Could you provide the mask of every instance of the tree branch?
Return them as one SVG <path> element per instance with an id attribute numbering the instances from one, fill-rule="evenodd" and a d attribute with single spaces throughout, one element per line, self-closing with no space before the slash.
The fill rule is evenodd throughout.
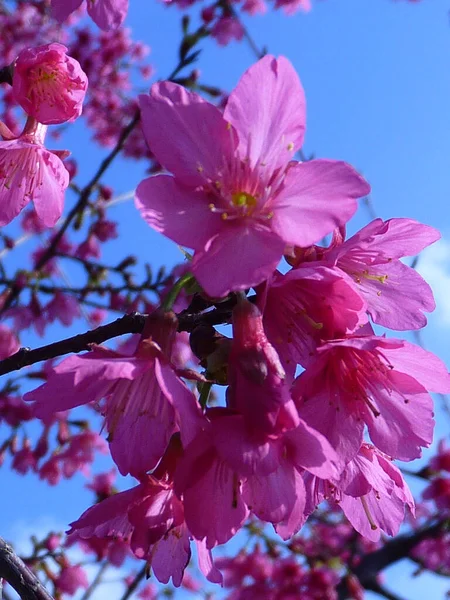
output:
<path id="1" fill-rule="evenodd" d="M 6 580 L 14 589 L 19 595 L 22 600 L 54 600 L 50 594 L 44 587 L 37 577 L 24 563 L 15 553 L 11 547 L 0 536 L 0 577 Z"/>
<path id="2" fill-rule="evenodd" d="M 361 584 L 365 589 L 373 591 L 391 600 L 401 600 L 390 592 L 381 587 L 377 579 L 378 574 L 392 564 L 404 558 L 408 558 L 410 553 L 419 543 L 425 539 L 437 537 L 444 532 L 447 524 L 447 521 L 439 521 L 435 523 L 421 528 L 411 534 L 400 535 L 388 541 L 379 549 L 364 556 L 356 567 L 352 570 L 353 574 L 357 576 Z M 347 586 L 345 577 L 337 587 L 338 595 L 340 600 L 347 598 Z"/>
<path id="3" fill-rule="evenodd" d="M 0 376 L 36 363 L 71 353 L 76 353 L 89 350 L 90 344 L 100 344 L 110 339 L 129 333 L 142 333 L 147 316 L 147 314 L 133 313 L 124 316 L 110 323 L 66 339 L 34 349 L 22 348 L 14 354 L 0 362 Z M 201 314 L 187 314 L 181 313 L 178 317 L 178 331 L 186 331 L 190 332 L 196 327 L 201 324 L 217 325 L 227 323 L 231 317 L 231 309 L 228 305 L 223 307 Z"/>

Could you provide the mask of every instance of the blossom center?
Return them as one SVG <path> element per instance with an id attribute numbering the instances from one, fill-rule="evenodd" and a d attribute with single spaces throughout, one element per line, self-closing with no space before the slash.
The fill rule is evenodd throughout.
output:
<path id="1" fill-rule="evenodd" d="M 232 201 L 235 206 L 240 208 L 247 209 L 248 212 L 250 212 L 254 209 L 257 204 L 256 198 L 252 195 L 246 192 L 237 192 L 232 195 Z"/>
<path id="2" fill-rule="evenodd" d="M 48 102 L 51 106 L 55 104 L 57 97 L 59 102 L 62 100 L 60 92 L 61 86 L 63 82 L 61 77 L 56 69 L 49 68 L 51 69 L 49 70 L 40 67 L 33 70 L 30 74 L 35 84 L 30 89 L 28 96 L 33 95 L 33 100 L 39 103 Z"/>

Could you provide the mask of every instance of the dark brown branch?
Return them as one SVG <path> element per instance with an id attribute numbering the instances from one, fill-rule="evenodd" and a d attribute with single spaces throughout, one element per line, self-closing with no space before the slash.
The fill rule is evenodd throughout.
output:
<path id="1" fill-rule="evenodd" d="M 110 339 L 129 333 L 141 333 L 148 315 L 137 313 L 133 313 L 124 316 L 111 323 L 72 337 L 34 349 L 22 348 L 14 354 L 0 362 L 0 376 L 36 363 L 72 353 L 76 353 L 89 350 L 91 344 L 100 344 Z M 200 324 L 207 324 L 214 325 L 227 323 L 231 316 L 231 310 L 227 305 L 218 309 L 200 314 L 179 314 L 178 331 L 191 331 Z"/>
<path id="2" fill-rule="evenodd" d="M 17 352 L 6 359 L 0 362 L 0 375 L 17 370 L 29 365 L 73 352 L 77 353 L 82 351 L 89 350 L 89 344 L 99 344 L 109 339 L 128 333 L 140 333 L 143 329 L 146 316 L 138 313 L 134 313 L 122 317 L 111 323 L 72 337 L 32 350 L 28 348 L 22 348 Z"/>
<path id="3" fill-rule="evenodd" d="M 436 537 L 443 533 L 446 528 L 446 521 L 437 521 L 439 522 L 421 528 L 411 534 L 400 535 L 387 542 L 379 549 L 364 556 L 359 563 L 353 570 L 353 574 L 357 576 L 361 584 L 365 589 L 373 591 L 391 600 L 401 600 L 401 599 L 382 587 L 377 580 L 378 574 L 391 565 L 405 558 L 408 558 L 413 549 L 423 540 Z M 344 577 L 337 589 L 339 599 L 347 598 L 347 585 Z"/>
<path id="4" fill-rule="evenodd" d="M 12 548 L 0 536 L 0 577 L 6 580 L 14 589 L 19 595 L 22 600 L 54 600 L 50 594 L 44 587 L 37 577 L 24 563 L 15 553 Z"/>

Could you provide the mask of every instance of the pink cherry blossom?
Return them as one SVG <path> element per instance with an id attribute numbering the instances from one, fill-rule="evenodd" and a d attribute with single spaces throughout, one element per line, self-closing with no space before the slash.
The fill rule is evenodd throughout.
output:
<path id="1" fill-rule="evenodd" d="M 175 447 L 175 453 L 166 456 L 152 476 L 146 476 L 139 485 L 129 490 L 113 495 L 90 508 L 76 521 L 71 524 L 70 534 L 76 533 L 79 537 L 87 539 L 91 537 L 129 539 L 131 549 L 136 556 L 145 560 L 150 564 L 157 579 L 166 584 L 172 576 L 174 586 L 181 586 L 183 574 L 191 556 L 190 545 L 190 534 L 184 522 L 184 513 L 183 504 L 174 493 L 172 483 L 172 473 L 177 460 Z M 220 582 L 221 576 L 213 564 L 209 552 L 201 543 L 197 547 L 200 567 L 208 578 L 214 582 Z"/>
<path id="2" fill-rule="evenodd" d="M 126 16 L 128 11 L 128 0 L 87 0 L 87 9 L 88 13 L 100 29 L 107 31 L 119 28 Z M 69 15 L 73 12 L 82 4 L 83 0 L 52 0 L 52 15 L 57 21 L 61 23 L 67 19 Z"/>
<path id="3" fill-rule="evenodd" d="M 58 291 L 50 302 L 45 306 L 45 312 L 47 316 L 48 322 L 54 322 L 57 318 L 63 325 L 68 326 L 72 324 L 73 320 L 80 316 L 81 313 L 78 301 L 72 296 Z"/>
<path id="4" fill-rule="evenodd" d="M 401 474 L 400 470 L 393 464 L 392 460 L 370 444 L 363 444 L 358 454 L 347 466 L 337 485 L 336 499 L 347 517 L 355 529 L 364 536 L 374 541 L 380 539 L 380 529 L 392 536 L 396 535 L 404 518 L 405 504 L 414 515 L 415 506 L 413 497 Z"/>
<path id="5" fill-rule="evenodd" d="M 317 348 L 317 357 L 295 381 L 292 392 L 301 416 L 309 425 L 325 435 L 341 457 L 348 461 L 359 451 L 363 438 L 364 424 L 367 424 L 371 440 L 384 452 L 401 460 L 413 460 L 421 455 L 421 448 L 430 446 L 433 435 L 433 402 L 427 390 L 444 393 L 450 390 L 450 376 L 444 364 L 433 354 L 405 341 L 374 336 L 354 337 L 332 341 Z"/>
<path id="6" fill-rule="evenodd" d="M 191 268 L 196 278 L 208 294 L 214 297 L 224 296 L 231 290 L 241 290 L 259 284 L 273 272 L 281 258 L 286 244 L 303 246 L 312 244 L 349 219 L 357 209 L 356 199 L 368 193 L 369 185 L 345 162 L 318 160 L 301 163 L 291 161 L 296 151 L 301 147 L 305 128 L 305 99 L 301 83 L 288 59 L 265 56 L 245 73 L 229 98 L 223 114 L 214 106 L 178 85 L 168 82 L 154 84 L 149 95 L 140 95 L 143 131 L 150 149 L 157 160 L 175 176 L 161 175 L 146 179 L 137 187 L 136 204 L 144 219 L 154 228 L 179 244 L 195 249 Z"/>
<path id="7" fill-rule="evenodd" d="M 238 41 L 242 40 L 244 33 L 244 28 L 239 20 L 231 16 L 226 16 L 224 17 L 220 17 L 215 23 L 211 30 L 212 37 L 215 38 L 218 44 L 224 46 L 234 39 Z"/>
<path id="8" fill-rule="evenodd" d="M 347 465 L 340 478 L 329 481 L 319 479 L 308 474 L 305 475 L 305 484 L 308 496 L 306 512 L 310 514 L 322 500 L 334 501 L 339 505 L 354 528 L 362 535 L 375 542 L 380 539 L 380 530 L 392 536 L 396 535 L 404 518 L 406 505 L 414 516 L 415 506 L 414 500 L 408 487 L 405 482 L 399 469 L 392 463 L 392 459 L 385 455 L 372 445 L 364 443 L 356 455 Z"/>
<path id="9" fill-rule="evenodd" d="M 57 589 L 66 594 L 73 596 L 79 588 L 87 589 L 89 585 L 88 579 L 85 571 L 81 566 L 75 565 L 68 565 L 63 568 L 55 581 L 55 585 Z"/>
<path id="10" fill-rule="evenodd" d="M 156 313 L 149 317 L 143 336 L 133 356 L 124 355 L 99 346 L 92 346 L 91 353 L 66 359 L 54 368 L 46 383 L 39 388 L 24 395 L 25 400 L 35 400 L 34 411 L 37 416 L 47 421 L 54 413 L 106 398 L 103 408 L 111 453 L 121 473 L 140 475 L 151 469 L 158 463 L 172 434 L 179 429 L 180 418 L 185 418 L 186 425 L 182 433 L 182 440 L 189 440 L 192 423 L 197 418 L 199 409 L 194 395 L 176 375 L 166 356 L 170 356 L 177 325 L 174 314 L 161 315 Z"/>
<path id="11" fill-rule="evenodd" d="M 73 121 L 80 116 L 88 82 L 86 76 L 77 60 L 66 55 L 67 49 L 63 44 L 53 43 L 33 48 L 25 49 L 19 54 L 14 66 L 13 79 L 13 92 L 17 101 L 27 113 L 41 123 L 48 125 Z"/>
<path id="12" fill-rule="evenodd" d="M 413 256 L 440 238 L 440 234 L 436 229 L 407 218 L 395 218 L 384 222 L 380 219 L 374 220 L 346 241 L 342 241 L 342 237 L 335 238 L 337 242 L 324 252 L 324 260 L 338 267 L 350 275 L 354 280 L 359 291 L 367 302 L 367 309 L 374 322 L 387 327 L 398 330 L 418 329 L 426 325 L 427 320 L 423 312 L 433 311 L 435 307 L 432 291 L 429 286 L 416 271 L 399 260 L 406 256 Z"/>
<path id="13" fill-rule="evenodd" d="M 283 415 L 294 407 L 283 407 L 275 430 L 269 435 L 248 428 L 242 416 L 229 409 L 213 408 L 206 410 L 207 421 L 198 431 L 192 442 L 186 447 L 175 474 L 175 490 L 183 500 L 187 526 L 197 540 L 205 540 L 207 549 L 226 542 L 235 535 L 251 512 L 261 519 L 275 524 L 288 520 L 293 512 L 302 516 L 305 503 L 305 492 L 301 472 L 305 469 L 322 477 L 338 476 L 339 470 L 337 457 L 326 439 L 293 415 Z"/>
<path id="14" fill-rule="evenodd" d="M 4 226 L 14 219 L 29 202 L 33 199 L 35 209 L 40 220 L 48 227 L 53 227 L 62 214 L 65 191 L 69 183 L 69 175 L 62 161 L 57 152 L 47 150 L 44 146 L 44 142 L 47 126 L 40 124 L 32 118 L 29 118 L 21 135 L 16 138 L 0 123 L 0 134 L 7 141 L 0 141 L 0 226 Z"/>
<path id="15" fill-rule="evenodd" d="M 277 350 L 284 365 L 293 371 L 297 363 L 305 366 L 317 346 L 323 341 L 343 336 L 354 331 L 368 320 L 365 313 L 366 306 L 364 301 L 358 293 L 351 279 L 346 275 L 342 276 L 331 269 L 323 266 L 310 266 L 306 263 L 282 276 L 278 271 L 261 294 L 265 298 L 264 315 L 264 326 L 270 340 Z"/>

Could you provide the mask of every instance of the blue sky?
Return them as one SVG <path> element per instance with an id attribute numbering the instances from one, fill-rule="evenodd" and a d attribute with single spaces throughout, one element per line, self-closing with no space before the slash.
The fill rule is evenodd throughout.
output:
<path id="1" fill-rule="evenodd" d="M 347 160 L 364 173 L 372 186 L 371 202 L 377 215 L 386 219 L 395 216 L 413 218 L 439 228 L 444 240 L 425 254 L 419 265 L 424 276 L 428 277 L 435 291 L 438 307 L 423 335 L 426 346 L 450 364 L 450 352 L 447 341 L 450 333 L 450 167 L 450 77 L 449 62 L 450 50 L 449 1 L 445 0 L 427 0 L 414 4 L 401 0 L 317 0 L 311 13 L 286 17 L 280 12 L 244 19 L 258 46 L 266 46 L 272 54 L 287 56 L 295 66 L 305 87 L 307 102 L 307 130 L 305 152 L 323 157 Z M 16 538 L 19 530 L 32 532 L 50 521 L 62 527 L 79 516 L 90 500 L 90 495 L 81 489 L 82 475 L 53 488 L 27 477 L 14 476 L 3 470 L 3 483 L 9 493 L 0 495 L 0 532 L 7 537 Z M 146 42 L 153 49 L 149 59 L 156 69 L 156 77 L 163 79 L 175 66 L 180 27 L 180 11 L 153 0 L 130 0 L 130 10 L 126 25 L 133 29 L 133 36 Z M 124 251 L 137 255 L 157 266 L 178 262 L 182 259 L 176 245 L 150 230 L 136 212 L 131 201 L 110 208 L 111 217 L 118 220 L 121 236 L 120 241 L 105 245 L 105 262 L 116 260 Z M 231 90 L 242 73 L 256 59 L 244 41 L 221 49 L 212 41 L 204 41 L 198 65 L 204 82 Z M 396 565 L 386 579 L 409 600 L 422 600 L 424 596 L 441 599 L 448 588 L 447 582 L 435 577 L 422 576 L 410 582 L 408 565 Z M 73 151 L 80 165 L 79 184 L 87 182 L 104 152 L 89 142 L 89 134 L 81 120 L 67 132 L 63 145 Z M 120 160 L 104 182 L 113 185 L 117 194 L 133 190 L 143 176 L 145 165 Z M 437 404 L 437 439 L 448 434 L 449 419 Z M 30 246 L 25 245 L 9 258 L 11 268 L 23 261 Z M 44 341 L 49 342 L 68 335 L 68 331 L 53 326 Z M 367 222 L 368 214 L 363 208 L 351 223 L 350 229 L 354 230 Z M 22 340 L 32 347 L 44 342 L 31 333 Z M 83 321 L 69 330 L 74 333 L 88 328 Z"/>

